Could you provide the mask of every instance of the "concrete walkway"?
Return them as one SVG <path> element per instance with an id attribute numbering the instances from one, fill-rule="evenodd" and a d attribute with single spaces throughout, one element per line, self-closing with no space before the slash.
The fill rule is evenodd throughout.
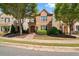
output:
<path id="1" fill-rule="evenodd" d="M 71 35 L 76 37 L 79 38 L 79 35 L 76 35 L 73 34 Z"/>
<path id="2" fill-rule="evenodd" d="M 24 38 L 27 39 L 33 39 L 34 38 L 36 34 L 34 33 L 30 34 L 29 34 Z"/>

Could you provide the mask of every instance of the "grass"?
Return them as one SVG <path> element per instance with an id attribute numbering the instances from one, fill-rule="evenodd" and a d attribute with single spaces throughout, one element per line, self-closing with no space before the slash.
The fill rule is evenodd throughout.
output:
<path id="1" fill-rule="evenodd" d="M 57 37 L 53 37 L 46 35 L 39 35 L 37 36 L 33 39 L 45 40 L 70 40 L 75 39 L 79 39 L 79 38 L 67 38 Z"/>
<path id="2" fill-rule="evenodd" d="M 0 36 L 2 36 L 7 33 L 3 32 L 0 32 Z"/>
<path id="3" fill-rule="evenodd" d="M 11 40 L 4 39 L 0 39 L 0 42 L 7 42 L 14 43 L 27 44 L 36 45 L 49 46 L 60 46 L 73 47 L 79 47 L 79 44 L 67 44 L 55 43 L 41 43 L 35 42 L 23 41 Z"/>

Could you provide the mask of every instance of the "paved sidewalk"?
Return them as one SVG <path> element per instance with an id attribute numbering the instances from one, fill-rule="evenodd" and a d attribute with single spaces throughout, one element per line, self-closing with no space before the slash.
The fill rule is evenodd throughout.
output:
<path id="1" fill-rule="evenodd" d="M 24 44 L 11 43 L 5 42 L 6 43 L 1 43 L 0 45 L 8 47 L 14 47 L 23 49 L 27 49 L 39 51 L 43 51 L 56 52 L 78 52 L 79 54 L 79 47 L 68 47 L 56 46 L 44 46 L 36 45 Z"/>
<path id="2" fill-rule="evenodd" d="M 71 44 L 79 44 L 79 40 L 77 39 L 78 40 L 72 39 L 74 40 L 70 39 L 72 40 L 43 40 L 35 39 L 23 38 L 12 38 L 0 37 L 0 38 L 12 40 L 23 41 L 35 42 L 42 43 L 58 43 Z"/>

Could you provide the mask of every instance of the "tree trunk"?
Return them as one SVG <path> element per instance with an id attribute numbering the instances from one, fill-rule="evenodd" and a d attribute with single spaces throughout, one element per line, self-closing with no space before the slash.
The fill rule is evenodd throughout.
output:
<path id="1" fill-rule="evenodd" d="M 74 26 L 70 24 L 70 26 L 69 24 L 70 30 L 69 35 L 73 34 L 72 33 L 73 28 L 71 27 Z"/>
<path id="2" fill-rule="evenodd" d="M 21 20 L 18 20 L 19 23 L 19 27 L 20 35 L 22 35 L 22 27 Z"/>
<path id="3" fill-rule="evenodd" d="M 9 32 L 7 33 L 11 33 L 11 30 L 12 26 L 9 27 Z"/>

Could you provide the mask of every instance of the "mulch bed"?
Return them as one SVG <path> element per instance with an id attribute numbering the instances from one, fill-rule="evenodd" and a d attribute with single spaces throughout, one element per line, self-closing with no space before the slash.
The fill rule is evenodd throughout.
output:
<path id="1" fill-rule="evenodd" d="M 19 34 L 13 34 L 9 33 L 2 36 L 5 37 L 18 37 L 16 38 L 20 37 L 18 38 L 23 38 L 27 36 L 29 34 L 24 34 L 20 36 Z M 49 35 L 47 36 L 55 37 L 68 38 L 76 38 L 76 36 L 69 35 L 61 34 L 59 35 Z M 37 35 L 38 34 L 34 35 L 37 36 Z"/>
<path id="2" fill-rule="evenodd" d="M 7 38 L 12 37 L 23 38 L 28 34 L 19 35 L 18 33 L 16 34 L 9 33 L 2 36 L 5 37 L 9 37 Z"/>
<path id="3" fill-rule="evenodd" d="M 63 35 L 47 35 L 49 36 L 56 37 L 67 38 L 76 38 L 76 37 L 71 35 L 67 35 L 61 34 Z"/>

